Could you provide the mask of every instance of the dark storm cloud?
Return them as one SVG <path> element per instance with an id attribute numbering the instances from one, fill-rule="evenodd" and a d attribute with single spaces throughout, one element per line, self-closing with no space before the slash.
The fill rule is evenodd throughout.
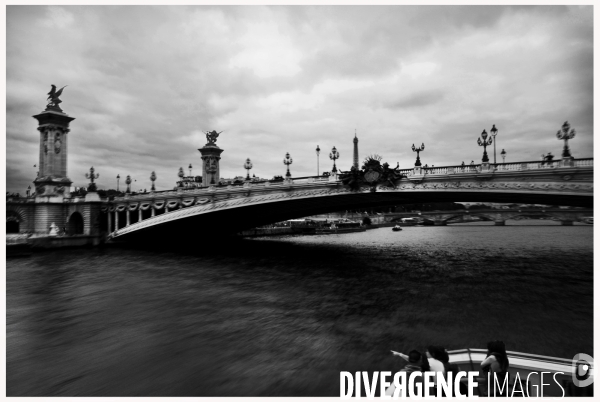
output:
<path id="1" fill-rule="evenodd" d="M 499 129 L 498 148 L 506 148 L 510 160 L 529 160 L 549 151 L 559 154 L 561 145 L 554 135 L 566 119 L 579 131 L 571 146 L 575 156 L 591 156 L 593 124 L 593 26 L 590 6 L 539 6 L 517 7 L 493 6 L 185 6 L 169 7 L 147 6 L 7 6 L 7 190 L 23 192 L 35 175 L 39 141 L 35 120 L 30 117 L 42 110 L 50 84 L 68 85 L 62 97 L 64 110 L 75 119 L 69 139 L 69 175 L 76 185 L 85 185 L 84 173 L 93 165 L 100 174 L 99 187 L 116 187 L 116 174 L 133 176 L 140 188 L 150 187 L 149 172 L 156 171 L 160 190 L 174 186 L 178 168 L 192 163 L 199 174 L 199 149 L 205 142 L 204 130 L 224 131 L 217 143 L 225 150 L 221 164 L 222 176 L 245 175 L 242 165 L 247 156 L 252 158 L 257 176 L 268 177 L 286 172 L 281 160 L 288 150 L 295 159 L 291 170 L 296 176 L 316 173 L 316 144 L 323 149 L 319 166 L 329 169 L 328 152 L 334 144 L 341 152 L 340 168 L 351 164 L 353 130 L 358 132 L 361 156 L 376 152 L 406 168 L 415 161 L 410 144 L 426 142 L 425 163 L 441 165 L 481 159 L 481 148 L 476 145 L 477 135 L 495 123 Z"/>

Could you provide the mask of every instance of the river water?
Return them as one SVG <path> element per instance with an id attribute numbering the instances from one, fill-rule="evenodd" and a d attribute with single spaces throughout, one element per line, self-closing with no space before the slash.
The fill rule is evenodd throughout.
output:
<path id="1" fill-rule="evenodd" d="M 496 227 L 487 223 L 429 227 L 407 227 L 399 233 L 385 228 L 350 234 L 228 240 L 218 244 L 199 243 L 192 249 L 163 251 L 112 247 L 41 252 L 27 258 L 7 259 L 7 396 L 339 396 L 339 371 L 397 370 L 401 365 L 388 350 L 405 351 L 437 343 L 449 349 L 484 348 L 489 340 L 502 339 L 509 350 L 569 358 L 582 351 L 593 356 L 593 227 L 582 225 L 564 227 L 545 221 L 507 222 L 512 226 Z"/>

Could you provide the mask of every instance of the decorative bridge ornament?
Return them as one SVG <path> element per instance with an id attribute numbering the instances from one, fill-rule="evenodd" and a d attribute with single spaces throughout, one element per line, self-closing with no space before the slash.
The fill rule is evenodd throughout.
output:
<path id="1" fill-rule="evenodd" d="M 344 185 L 348 185 L 353 191 L 358 191 L 363 184 L 369 184 L 371 192 L 377 192 L 377 184 L 386 184 L 394 188 L 396 187 L 396 181 L 400 180 L 403 176 L 399 169 L 399 164 L 394 168 L 390 170 L 388 162 L 381 164 L 381 158 L 377 155 L 373 155 L 366 158 L 365 162 L 360 170 L 354 166 L 347 172 L 341 172 L 339 178 Z"/>
<path id="2" fill-rule="evenodd" d="M 253 227 L 269 223 L 270 216 L 276 216 L 278 221 L 319 213 L 362 208 L 361 205 L 395 205 L 414 202 L 465 201 L 510 202 L 586 206 L 593 204 L 593 159 L 574 159 L 570 165 L 562 166 L 558 160 L 552 165 L 542 165 L 538 162 L 521 162 L 509 164 L 498 164 L 487 172 L 479 165 L 410 169 L 391 168 L 376 158 L 367 158 L 360 170 L 353 168 L 338 175 L 336 180 L 320 176 L 295 178 L 284 181 L 247 182 L 242 185 L 217 186 L 163 191 L 120 197 L 108 202 L 105 210 L 108 214 L 110 237 L 115 238 L 184 219 L 209 217 L 217 211 L 226 223 L 229 212 L 235 215 L 235 223 L 243 226 L 246 222 Z"/>

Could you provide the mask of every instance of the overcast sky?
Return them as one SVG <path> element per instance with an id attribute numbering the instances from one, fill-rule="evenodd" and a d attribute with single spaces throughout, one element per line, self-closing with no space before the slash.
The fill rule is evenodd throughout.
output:
<path id="1" fill-rule="evenodd" d="M 475 143 L 482 130 L 497 126 L 497 158 L 504 147 L 508 162 L 540 159 L 540 154 L 550 152 L 560 158 L 562 143 L 555 135 L 566 119 L 578 133 L 570 143 L 574 157 L 593 157 L 593 15 L 591 6 L 537 6 L 523 7 L 469 6 L 224 6 L 157 7 L 147 6 L 7 6 L 6 100 L 7 104 L 7 191 L 24 192 L 37 173 L 39 137 L 36 120 L 30 117 L 44 110 L 50 85 L 67 86 L 61 97 L 63 110 L 76 119 L 70 124 L 68 175 L 77 187 L 86 184 L 85 174 L 92 164 L 100 174 L 99 188 L 115 188 L 117 174 L 135 179 L 133 190 L 150 188 L 150 172 L 157 171 L 157 190 L 174 187 L 179 167 L 194 166 L 193 175 L 200 174 L 200 148 L 206 143 L 205 130 L 223 131 L 216 143 L 222 148 L 221 177 L 245 176 L 244 160 L 251 157 L 256 176 L 268 178 L 286 173 L 282 159 L 288 151 L 294 159 L 291 169 L 293 177 L 317 174 L 316 145 L 321 147 L 320 168 L 330 170 L 329 150 L 335 145 L 341 154 L 338 166 L 346 171 L 352 164 L 352 140 L 356 129 L 361 160 L 371 153 L 381 154 L 384 161 L 406 168 L 413 166 L 415 157 L 410 145 L 426 143 L 421 162 L 440 166 L 481 161 L 483 149 Z"/>

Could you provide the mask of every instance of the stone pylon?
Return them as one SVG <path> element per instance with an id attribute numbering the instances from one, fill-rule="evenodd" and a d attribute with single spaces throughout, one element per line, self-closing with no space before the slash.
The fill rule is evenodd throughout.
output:
<path id="1" fill-rule="evenodd" d="M 224 150 L 220 148 L 216 145 L 216 139 L 219 134 L 214 131 L 207 134 L 207 143 L 203 148 L 198 149 L 201 154 L 202 164 L 202 186 L 218 185 L 220 178 L 220 171 L 219 162 L 221 158 L 220 155 Z"/>
<path id="2" fill-rule="evenodd" d="M 38 177 L 34 180 L 36 196 L 44 198 L 48 201 L 62 202 L 62 199 L 70 197 L 70 187 L 72 183 L 67 174 L 68 137 L 69 129 L 69 123 L 75 119 L 69 116 L 56 106 L 52 105 L 48 105 L 42 113 L 33 116 L 39 123 L 38 130 L 40 134 L 39 165 L 39 170 Z"/>

